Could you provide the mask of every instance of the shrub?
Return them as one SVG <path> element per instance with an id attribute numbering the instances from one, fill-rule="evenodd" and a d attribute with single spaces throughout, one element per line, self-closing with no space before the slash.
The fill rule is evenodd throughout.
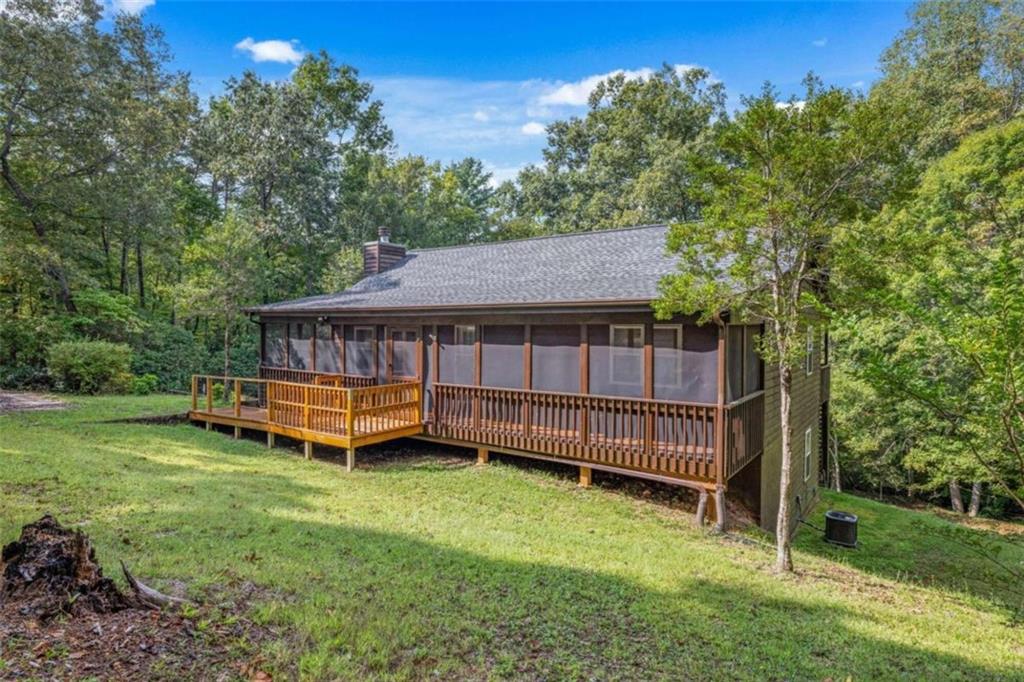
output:
<path id="1" fill-rule="evenodd" d="M 0 368 L 0 388 L 27 390 L 46 390 L 52 388 L 52 379 L 44 367 L 27 364 L 22 364 L 12 367 Z"/>
<path id="2" fill-rule="evenodd" d="M 140 376 L 134 376 L 132 379 L 132 393 L 136 395 L 147 395 L 156 391 L 158 387 L 159 381 L 158 377 L 153 374 L 145 374 Z"/>
<path id="3" fill-rule="evenodd" d="M 131 358 L 131 350 L 127 345 L 100 341 L 69 341 L 56 344 L 49 350 L 48 371 L 55 381 L 58 389 L 78 393 L 116 392 L 130 387 L 131 376 L 129 370 Z"/>

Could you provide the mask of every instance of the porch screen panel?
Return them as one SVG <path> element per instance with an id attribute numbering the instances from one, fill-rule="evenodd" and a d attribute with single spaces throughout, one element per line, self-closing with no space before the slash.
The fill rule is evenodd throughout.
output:
<path id="1" fill-rule="evenodd" d="M 485 386 L 519 389 L 523 387 L 524 364 L 523 359 L 524 327 L 516 325 L 493 325 L 482 327 L 482 370 L 481 383 Z"/>
<path id="2" fill-rule="evenodd" d="M 537 390 L 570 393 L 578 393 L 580 385 L 579 368 L 579 351 L 580 329 L 579 325 L 534 325 L 532 329 L 532 389 Z"/>
<path id="3" fill-rule="evenodd" d="M 731 401 L 739 399 L 743 394 L 743 365 L 744 351 L 743 326 L 729 326 L 727 341 L 727 400 Z"/>
<path id="4" fill-rule="evenodd" d="M 395 329 L 390 331 L 392 344 L 392 373 L 394 377 L 415 377 L 417 372 L 416 351 L 417 345 L 416 341 L 417 333 L 415 329 Z"/>
<path id="5" fill-rule="evenodd" d="M 717 329 L 714 325 L 697 326 L 693 325 L 685 325 L 683 331 L 683 349 L 682 353 L 683 371 L 683 379 L 680 391 L 681 400 L 713 404 L 717 402 L 717 365 L 718 361 L 717 346 L 718 342 Z"/>
<path id="6" fill-rule="evenodd" d="M 370 326 L 363 326 L 345 325 L 345 373 L 363 376 L 372 376 L 373 370 L 373 348 L 374 328 Z"/>
<path id="7" fill-rule="evenodd" d="M 642 398 L 644 386 L 643 325 L 590 325 L 589 330 L 590 352 L 589 374 L 590 394 Z"/>
<path id="8" fill-rule="evenodd" d="M 294 323 L 289 326 L 289 341 L 288 345 L 289 361 L 289 367 L 302 370 L 312 370 L 311 343 L 314 325 L 310 323 Z"/>
<path id="9" fill-rule="evenodd" d="M 763 361 L 757 353 L 757 348 L 760 332 L 759 326 L 747 326 L 744 347 L 745 360 L 744 365 L 745 369 L 744 384 L 744 393 L 749 394 L 762 389 Z"/>
<path id="10" fill-rule="evenodd" d="M 316 328 L 316 350 L 315 367 L 316 371 L 330 373 L 341 373 L 340 354 L 335 338 L 335 328 L 326 324 L 318 324 Z"/>
<path id="11" fill-rule="evenodd" d="M 273 323 L 265 325 L 265 344 L 263 364 L 269 367 L 285 367 L 287 347 L 286 328 L 284 324 Z"/>
<path id="12" fill-rule="evenodd" d="M 377 326 L 375 331 L 376 337 L 380 341 L 377 345 L 377 380 L 379 384 L 383 384 L 387 383 L 387 357 L 386 328 L 382 326 Z"/>
<path id="13" fill-rule="evenodd" d="M 475 384 L 475 348 L 473 343 L 477 327 L 471 326 L 461 326 L 457 332 L 456 327 L 449 325 L 439 327 L 440 345 L 440 369 L 438 381 L 444 383 L 471 385 Z"/>
<path id="14" fill-rule="evenodd" d="M 682 325 L 673 325 L 669 326 L 655 326 L 653 342 L 654 350 L 654 398 L 667 400 L 684 401 L 688 398 L 684 389 L 685 371 L 683 348 L 682 344 L 684 332 Z"/>

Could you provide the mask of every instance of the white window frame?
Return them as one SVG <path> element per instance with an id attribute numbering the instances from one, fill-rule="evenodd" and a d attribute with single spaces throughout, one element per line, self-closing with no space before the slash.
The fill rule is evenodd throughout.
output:
<path id="1" fill-rule="evenodd" d="M 646 341 L 645 336 L 645 325 L 639 324 L 609 324 L 609 383 L 624 386 L 636 386 L 637 382 L 626 382 L 616 381 L 615 366 L 616 362 L 617 352 L 623 350 L 631 351 L 637 349 L 615 345 L 615 331 L 618 329 L 637 329 L 641 332 L 639 336 L 640 342 L 639 349 L 641 353 Z M 643 383 L 643 368 L 641 364 L 641 371 L 639 380 L 641 386 Z"/>
<path id="2" fill-rule="evenodd" d="M 675 387 L 680 387 L 683 385 L 684 369 L 683 359 L 681 353 L 684 341 L 683 337 L 684 333 L 684 326 L 681 324 L 657 324 L 653 326 L 655 334 L 660 330 L 670 329 L 676 331 L 676 343 L 674 350 L 679 352 L 676 356 L 676 370 L 673 383 L 669 385 Z M 658 349 L 656 345 L 654 351 L 655 356 Z M 651 342 L 654 343 L 654 338 Z"/>
<path id="3" fill-rule="evenodd" d="M 478 327 L 475 325 L 454 325 L 454 345 L 475 345 L 478 338 Z M 466 344 L 465 337 L 469 329 L 473 340 Z"/>
<path id="4" fill-rule="evenodd" d="M 813 448 L 813 426 L 806 429 L 804 436 L 804 479 L 806 482 L 809 478 L 811 473 L 811 460 Z"/>
<path id="5" fill-rule="evenodd" d="M 807 328 L 805 366 L 806 374 L 809 375 L 813 374 L 814 370 L 815 329 L 812 325 Z"/>

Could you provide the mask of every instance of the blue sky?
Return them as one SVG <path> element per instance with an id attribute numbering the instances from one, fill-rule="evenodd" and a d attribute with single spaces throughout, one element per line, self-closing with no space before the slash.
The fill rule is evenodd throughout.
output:
<path id="1" fill-rule="evenodd" d="M 373 85 L 395 135 L 398 154 L 415 153 L 445 162 L 471 155 L 483 160 L 499 180 L 512 176 L 521 166 L 541 160 L 545 123 L 585 112 L 585 95 L 600 75 L 622 69 L 640 76 L 663 64 L 704 66 L 728 88 L 731 109 L 739 106 L 739 95 L 754 93 L 769 79 L 786 95 L 798 92 L 802 77 L 811 69 L 829 83 L 864 89 L 877 77 L 878 56 L 905 23 L 907 3 L 611 3 L 349 4 L 330 2 L 192 2 L 168 0 L 108 0 L 161 26 L 175 55 L 174 66 L 190 72 L 202 99 L 221 91 L 224 79 L 250 68 L 266 78 L 286 78 L 304 52 L 325 49 L 338 60 L 355 66 Z"/>

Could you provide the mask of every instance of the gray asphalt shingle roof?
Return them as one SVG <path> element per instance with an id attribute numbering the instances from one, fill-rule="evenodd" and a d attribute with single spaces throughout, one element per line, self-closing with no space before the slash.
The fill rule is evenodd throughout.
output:
<path id="1" fill-rule="evenodd" d="M 649 226 L 431 249 L 413 250 L 389 270 L 363 279 L 343 292 L 274 303 L 253 308 L 254 312 L 322 312 L 408 308 L 428 308 L 620 301 L 649 301 L 657 297 L 657 286 L 661 276 L 675 272 L 675 257 L 666 253 L 666 225 Z"/>

